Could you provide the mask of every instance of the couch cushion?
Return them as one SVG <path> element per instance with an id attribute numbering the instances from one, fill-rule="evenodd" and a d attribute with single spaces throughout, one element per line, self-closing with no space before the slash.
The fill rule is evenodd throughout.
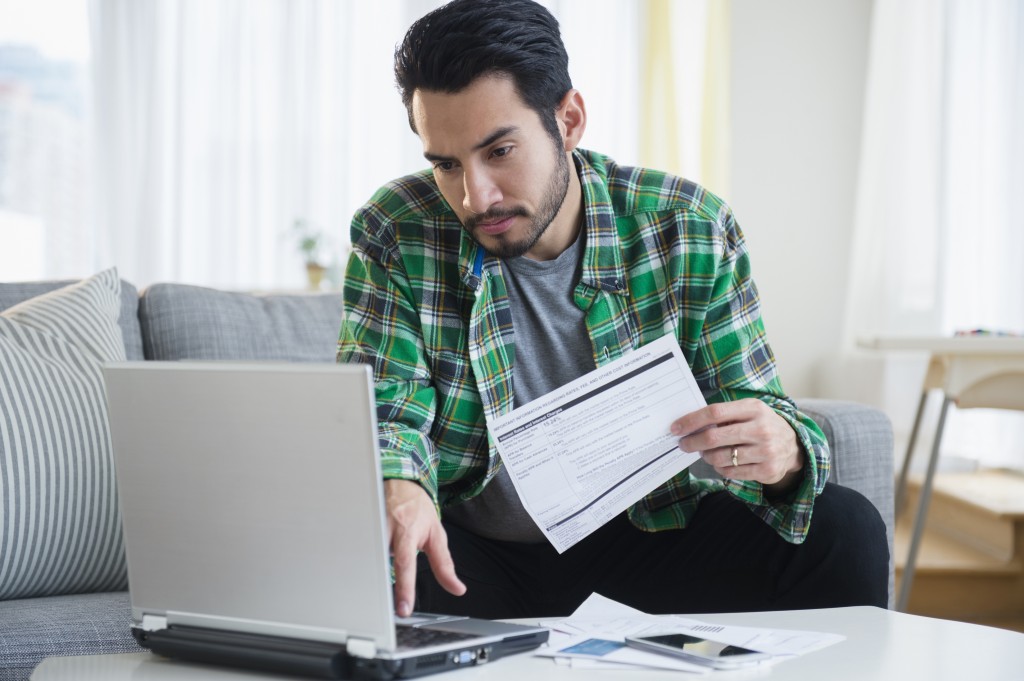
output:
<path id="1" fill-rule="evenodd" d="M 141 296 L 139 311 L 146 359 L 154 360 L 202 359 L 303 361 L 308 362 L 334 362 L 343 309 L 341 294 L 260 295 L 222 291 L 183 284 L 157 284 L 147 288 Z"/>
<path id="2" fill-rule="evenodd" d="M 126 585 L 125 560 L 117 502 L 101 365 L 107 361 L 124 361 L 126 352 L 117 322 L 121 303 L 119 279 L 113 268 L 78 283 L 23 302 L 0 313 L 0 457 L 0 600 L 42 595 L 123 589 Z"/>
<path id="3" fill-rule="evenodd" d="M 144 358 L 141 332 L 138 320 L 139 295 L 137 289 L 127 281 L 121 280 L 121 307 L 118 322 L 122 333 L 127 360 L 141 360 Z M 15 283 L 0 283 L 0 311 L 24 301 L 72 284 L 77 280 L 52 281 Z"/>
<path id="4" fill-rule="evenodd" d="M 130 634 L 131 610 L 127 592 L 122 592 L 57 596 L 4 602 L 0 607 L 0 681 L 22 681 L 28 679 L 33 669 L 46 657 L 95 654 L 106 654 L 142 651 Z"/>

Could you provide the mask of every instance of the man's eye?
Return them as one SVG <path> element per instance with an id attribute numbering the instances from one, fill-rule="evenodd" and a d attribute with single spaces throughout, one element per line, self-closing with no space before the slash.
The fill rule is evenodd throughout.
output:
<path id="1" fill-rule="evenodd" d="M 492 154 L 497 157 L 503 157 L 508 155 L 512 149 L 509 145 L 505 147 L 501 147 L 494 150 Z"/>
<path id="2" fill-rule="evenodd" d="M 454 168 L 454 162 L 449 161 L 435 162 L 434 169 L 443 173 L 451 172 Z"/>

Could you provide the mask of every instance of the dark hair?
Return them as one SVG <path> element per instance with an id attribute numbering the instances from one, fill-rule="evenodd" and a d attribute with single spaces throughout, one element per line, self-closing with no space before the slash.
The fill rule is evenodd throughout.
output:
<path id="1" fill-rule="evenodd" d="M 408 114 L 410 126 L 416 131 L 412 113 L 412 98 L 416 89 L 457 94 L 480 76 L 497 74 L 510 77 L 523 102 L 538 113 L 545 128 L 556 140 L 560 137 L 553 113 L 572 85 L 568 72 L 568 57 L 560 35 L 558 22 L 546 8 L 530 0 L 454 0 L 420 18 L 410 28 L 394 53 L 396 82 Z"/>

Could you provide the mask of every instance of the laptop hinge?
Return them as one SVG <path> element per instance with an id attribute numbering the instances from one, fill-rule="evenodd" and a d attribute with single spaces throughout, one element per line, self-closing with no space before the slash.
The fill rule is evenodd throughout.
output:
<path id="1" fill-rule="evenodd" d="M 346 648 L 349 655 L 356 657 L 373 659 L 377 653 L 377 649 L 374 641 L 370 639 L 363 639 L 350 636 L 346 642 Z"/>
<path id="2" fill-rule="evenodd" d="M 148 615 L 143 615 L 141 623 L 141 629 L 145 631 L 155 631 L 162 630 L 167 628 L 167 616 L 152 615 Z"/>

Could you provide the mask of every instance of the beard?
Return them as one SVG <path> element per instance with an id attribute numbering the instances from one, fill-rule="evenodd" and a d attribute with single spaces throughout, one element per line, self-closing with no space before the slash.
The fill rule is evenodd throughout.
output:
<path id="1" fill-rule="evenodd" d="M 540 207 L 536 214 L 530 214 L 525 208 L 498 209 L 490 210 L 485 213 L 468 217 L 464 222 L 464 226 L 475 241 L 492 255 L 505 259 L 523 256 L 535 245 L 550 225 L 562 207 L 568 191 L 570 176 L 569 164 L 565 153 L 561 152 L 560 140 L 556 150 L 557 165 L 552 173 Z M 480 221 L 491 222 L 515 216 L 527 217 L 529 223 L 527 234 L 516 241 L 506 232 L 490 238 L 497 242 L 487 246 L 473 233 Z"/>

